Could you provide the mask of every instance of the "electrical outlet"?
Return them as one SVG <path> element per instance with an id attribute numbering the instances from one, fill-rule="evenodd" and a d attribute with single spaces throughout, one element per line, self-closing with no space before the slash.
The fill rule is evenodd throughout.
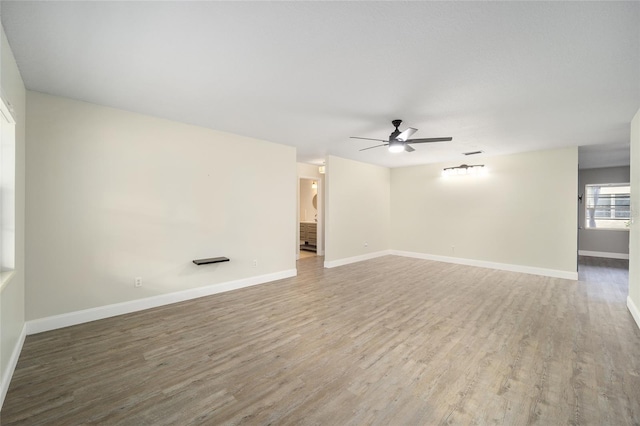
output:
<path id="1" fill-rule="evenodd" d="M 252 262 L 252 267 L 256 267 L 258 266 L 258 262 L 257 259 L 254 259 Z"/>
<path id="2" fill-rule="evenodd" d="M 364 247 L 368 247 L 368 243 L 366 240 L 364 243 Z"/>
<path id="3" fill-rule="evenodd" d="M 142 277 L 136 277 L 134 281 L 134 286 L 137 287 L 142 287 Z"/>

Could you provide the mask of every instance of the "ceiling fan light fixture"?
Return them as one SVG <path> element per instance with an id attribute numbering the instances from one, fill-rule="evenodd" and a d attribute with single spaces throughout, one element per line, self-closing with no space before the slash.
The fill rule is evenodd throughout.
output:
<path id="1" fill-rule="evenodd" d="M 382 147 L 388 147 L 389 152 L 396 153 L 405 151 L 410 153 L 415 151 L 412 145 L 420 143 L 447 142 L 452 140 L 452 137 L 422 138 L 412 139 L 408 139 L 418 130 L 414 128 L 409 128 L 401 132 L 399 128 L 403 120 L 398 119 L 391 121 L 395 128 L 395 129 L 390 135 L 388 139 L 376 139 L 364 137 L 350 137 L 353 139 L 357 139 L 378 141 L 383 143 L 378 145 L 360 149 L 362 151 Z"/>
<path id="2" fill-rule="evenodd" d="M 389 143 L 389 152 L 396 153 L 402 152 L 405 150 L 404 145 L 405 144 L 400 141 L 396 140 L 394 140 Z"/>

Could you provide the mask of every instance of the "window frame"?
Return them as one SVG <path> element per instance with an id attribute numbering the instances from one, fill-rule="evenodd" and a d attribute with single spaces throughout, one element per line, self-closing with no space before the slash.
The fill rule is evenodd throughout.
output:
<path id="1" fill-rule="evenodd" d="M 11 106 L 4 97 L 0 96 L 0 136 L 0 290 L 4 289 L 11 280 L 15 274 L 16 214 L 15 194 L 16 182 L 16 159 L 15 155 L 16 145 L 16 123 Z M 3 126 L 8 126 L 6 130 Z"/>
<path id="2" fill-rule="evenodd" d="M 629 182 L 616 182 L 612 183 L 601 183 L 585 184 L 584 189 L 584 220 L 583 224 L 585 230 L 606 231 L 630 231 L 630 225 L 631 215 L 630 206 L 631 188 Z M 594 221 L 603 220 L 626 222 L 625 227 L 605 227 L 589 226 L 590 217 L 589 210 L 594 208 L 594 215 L 596 210 L 597 204 L 595 207 L 590 205 L 589 187 L 596 187 L 605 188 L 609 187 L 620 188 L 628 188 L 628 192 L 623 193 L 629 200 L 629 217 L 625 218 L 616 218 L 615 215 L 616 208 L 615 200 L 617 197 L 613 193 L 614 197 L 610 198 L 614 202 L 607 205 L 613 217 L 605 218 L 594 217 Z"/>

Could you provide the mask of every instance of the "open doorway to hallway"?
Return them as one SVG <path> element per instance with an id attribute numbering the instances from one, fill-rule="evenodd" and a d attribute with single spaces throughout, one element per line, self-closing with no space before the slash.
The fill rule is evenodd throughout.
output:
<path id="1" fill-rule="evenodd" d="M 299 183 L 299 240 L 300 258 L 316 256 L 318 247 L 318 181 L 314 179 L 300 178 Z"/>
<path id="2" fill-rule="evenodd" d="M 296 249 L 296 259 L 319 258 L 324 256 L 325 244 L 324 232 L 325 226 L 325 166 L 319 166 L 320 160 L 315 163 L 297 163 L 296 223 L 291 225 L 296 225 L 295 239 Z"/>
<path id="3" fill-rule="evenodd" d="M 609 268 L 607 274 L 613 273 L 611 268 L 628 270 L 629 248 L 629 236 L 631 220 L 630 161 L 630 143 L 616 144 L 579 146 L 578 186 L 578 268 L 581 281 L 586 270 L 587 277 L 591 277 L 598 269 L 591 269 L 596 267 Z"/>
<path id="4" fill-rule="evenodd" d="M 296 242 L 297 246 L 296 249 L 297 259 L 321 256 L 324 254 L 324 192 L 323 175 L 319 173 L 317 167 L 299 164 L 298 185 L 298 194 Z M 299 168 L 308 169 L 304 175 Z"/>

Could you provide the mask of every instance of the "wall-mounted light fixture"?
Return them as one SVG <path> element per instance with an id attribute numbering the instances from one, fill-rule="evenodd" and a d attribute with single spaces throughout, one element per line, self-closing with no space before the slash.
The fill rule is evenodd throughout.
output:
<path id="1" fill-rule="evenodd" d="M 464 164 L 454 167 L 444 168 L 442 174 L 444 176 L 465 175 L 472 174 L 479 174 L 486 173 L 487 170 L 484 165 L 469 165 Z"/>
<path id="2" fill-rule="evenodd" d="M 312 183 L 312 189 L 317 189 L 317 183 L 318 182 L 314 181 Z"/>
<path id="3" fill-rule="evenodd" d="M 325 174 L 325 166 L 323 165 L 321 166 L 319 166 L 319 173 L 321 174 Z"/>

